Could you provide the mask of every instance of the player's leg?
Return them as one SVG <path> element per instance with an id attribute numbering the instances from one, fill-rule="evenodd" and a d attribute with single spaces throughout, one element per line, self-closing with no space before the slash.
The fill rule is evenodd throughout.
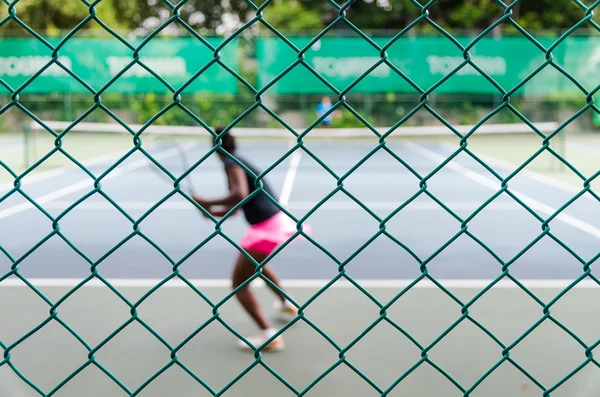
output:
<path id="1" fill-rule="evenodd" d="M 278 299 L 274 305 L 275 309 L 281 314 L 283 320 L 289 320 L 297 315 L 298 309 L 280 292 L 284 290 L 281 283 L 279 278 L 276 274 L 273 268 L 269 264 L 263 265 L 262 271 L 263 275 L 274 284 L 266 283 L 276 295 Z M 286 295 L 290 296 L 289 295 L 286 291 Z"/>
<path id="2" fill-rule="evenodd" d="M 256 347 L 261 345 L 268 339 L 272 337 L 276 332 L 268 319 L 265 315 L 255 295 L 248 284 L 237 291 L 236 296 L 243 307 L 258 325 L 261 330 L 260 334 L 251 338 L 246 338 Z M 253 262 L 244 255 L 240 253 L 236 262 L 232 280 L 232 287 L 236 289 L 252 276 L 256 272 L 256 268 Z M 282 337 L 277 337 L 264 350 L 281 350 L 284 346 Z M 256 262 L 261 263 L 266 257 L 266 255 L 253 252 L 249 253 Z M 249 348 L 246 344 L 240 341 L 240 347 Z"/>
<path id="3" fill-rule="evenodd" d="M 271 290 L 275 293 L 278 299 L 275 305 L 276 309 L 280 311 L 285 317 L 295 316 L 297 312 L 297 308 L 287 300 L 285 296 L 280 292 L 284 290 L 279 278 L 272 267 L 268 264 L 265 264 L 262 268 L 262 274 L 272 283 L 266 283 Z M 247 266 L 243 263 L 239 264 L 240 270 L 238 271 L 238 266 L 236 263 L 236 270 L 234 273 L 234 288 L 240 285 L 255 273 L 255 266 L 245 256 L 240 254 L 241 257 L 251 265 Z M 247 252 L 256 262 L 260 264 L 267 258 L 266 254 L 248 250 Z M 244 291 L 241 299 L 249 299 L 245 302 L 251 307 L 252 312 L 248 313 L 258 313 L 255 309 L 255 304 L 251 301 L 252 297 L 247 297 L 247 292 Z M 250 314 L 260 326 L 260 322 L 254 316 L 257 314 Z M 242 259 L 238 257 L 238 261 L 242 261 Z"/>
<path id="4" fill-rule="evenodd" d="M 271 281 L 271 283 L 266 283 L 269 287 L 276 295 L 279 301 L 283 302 L 286 301 L 285 296 L 280 292 L 284 290 L 283 289 L 280 280 L 276 274 L 273 269 L 269 264 L 265 264 L 262 268 L 262 273 L 267 279 Z M 261 263 L 260 261 L 257 262 Z"/>
<path id="5" fill-rule="evenodd" d="M 250 288 L 249 284 L 237 291 L 236 296 L 244 308 L 257 324 L 261 330 L 265 330 L 271 328 L 271 324 L 263 312 L 254 294 Z M 232 278 L 232 288 L 236 289 L 248 279 L 256 272 L 256 266 L 246 256 L 240 253 L 236 262 Z M 261 263 L 260 253 L 248 253 L 259 263 Z"/>

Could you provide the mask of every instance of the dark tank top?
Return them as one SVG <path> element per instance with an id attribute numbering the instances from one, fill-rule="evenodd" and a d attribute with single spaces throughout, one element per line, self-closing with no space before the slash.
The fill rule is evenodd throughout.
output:
<path id="1" fill-rule="evenodd" d="M 275 194 L 265 179 L 264 177 L 261 181 L 263 186 L 263 190 L 254 196 L 241 207 L 244 213 L 246 220 L 252 225 L 260 223 L 268 219 L 277 214 L 280 210 L 263 192 L 267 192 L 272 198 L 277 199 Z M 254 175 L 259 175 L 260 171 L 246 160 L 235 153 L 235 158 L 246 167 L 251 170 Z M 256 183 L 256 179 L 244 169 L 243 171 L 246 175 L 250 194 L 257 190 Z M 238 164 L 227 157 L 224 162 L 225 168 L 232 166 L 238 166 Z"/>

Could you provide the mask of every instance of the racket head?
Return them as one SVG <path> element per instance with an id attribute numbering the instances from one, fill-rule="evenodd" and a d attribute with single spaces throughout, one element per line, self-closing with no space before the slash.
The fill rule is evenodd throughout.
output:
<path id="1" fill-rule="evenodd" d="M 163 179 L 173 184 L 177 178 L 190 170 L 192 165 L 188 152 L 199 144 L 198 140 L 185 139 L 176 135 L 150 134 L 151 146 L 154 150 L 163 151 L 173 150 L 175 153 L 168 157 L 164 163 L 160 161 L 161 165 L 171 173 L 176 178 L 173 179 L 161 169 L 149 163 L 149 168 L 157 174 Z M 192 176 L 189 174 L 180 182 L 180 188 L 190 195 L 196 195 L 197 190 L 194 185 Z"/>

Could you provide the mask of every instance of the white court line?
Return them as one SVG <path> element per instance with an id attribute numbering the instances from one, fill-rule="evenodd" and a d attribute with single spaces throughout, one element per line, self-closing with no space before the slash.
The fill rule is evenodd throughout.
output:
<path id="1" fill-rule="evenodd" d="M 342 211 L 357 210 L 364 211 L 361 207 L 352 202 L 334 202 L 326 202 L 320 209 Z M 441 206 L 433 202 L 413 202 L 401 211 L 427 211 L 436 210 L 445 211 Z M 87 200 L 76 207 L 83 210 L 113 210 L 114 206 L 108 202 L 102 201 L 95 201 Z M 119 206 L 125 210 L 146 210 L 153 206 L 156 202 L 131 201 L 126 202 L 119 202 Z M 197 211 L 196 208 L 187 202 L 167 202 L 160 205 L 159 209 L 166 210 L 182 210 Z M 522 209 L 518 203 L 512 202 L 491 202 L 485 209 L 501 211 Z M 450 208 L 454 210 L 474 210 L 481 206 L 483 202 L 446 202 L 445 204 Z M 364 202 L 364 204 L 373 210 L 394 210 L 403 203 L 397 202 Z M 310 210 L 318 203 L 310 202 L 291 202 L 287 204 L 287 208 L 298 210 Z M 69 207 L 73 203 L 68 201 L 53 201 L 44 205 L 44 208 L 61 210 Z"/>
<path id="2" fill-rule="evenodd" d="M 30 174 L 23 180 L 28 184 L 30 184 L 38 182 L 62 175 L 74 169 L 78 169 L 77 165 L 74 164 L 66 166 L 34 174 Z M 108 161 L 117 159 L 125 153 L 122 152 L 114 152 L 109 154 L 95 157 L 86 161 L 80 162 L 86 167 L 94 166 Z M 12 189 L 14 185 L 13 181 L 8 183 L 0 184 L 0 193 Z"/>
<path id="3" fill-rule="evenodd" d="M 519 175 L 522 175 L 532 180 L 570 193 L 577 194 L 583 189 L 583 185 L 579 188 L 572 184 L 566 183 L 551 177 L 549 177 L 533 170 L 524 169 L 519 172 Z M 477 154 L 478 157 L 493 167 L 503 168 L 512 172 L 517 166 L 517 165 L 507 162 L 485 154 Z M 455 146 L 445 143 L 440 145 L 453 152 L 457 149 Z M 586 194 L 581 197 L 596 200 L 591 194 Z"/>
<path id="4" fill-rule="evenodd" d="M 366 288 L 399 289 L 404 288 L 413 283 L 415 279 L 355 279 L 357 283 Z M 437 279 L 439 283 L 448 288 L 471 289 L 481 289 L 486 287 L 494 281 L 487 279 Z M 36 287 L 49 287 L 72 288 L 79 284 L 83 279 L 61 278 L 28 278 L 29 282 Z M 558 288 L 562 289 L 570 285 L 574 280 L 560 279 L 553 280 L 537 279 L 525 279 L 519 280 L 526 288 L 551 289 Z M 162 279 L 112 279 L 107 279 L 115 288 L 152 288 L 162 281 Z M 285 288 L 310 289 L 321 288 L 331 281 L 330 279 L 285 279 L 281 282 Z M 199 288 L 231 288 L 231 279 L 188 279 L 191 284 Z M 0 282 L 0 287 L 27 287 L 20 279 L 12 278 Z M 504 279 L 495 284 L 494 289 L 516 289 L 520 287 L 508 279 Z M 180 280 L 171 280 L 160 288 L 188 288 L 187 284 Z M 576 287 L 582 289 L 600 288 L 594 281 L 585 279 L 581 281 Z M 427 280 L 423 280 L 414 286 L 415 289 L 438 289 L 435 284 Z M 330 286 L 334 289 L 341 289 L 356 288 L 352 284 L 345 280 L 341 280 Z M 88 282 L 85 286 L 96 288 L 106 286 L 100 281 L 95 279 Z M 257 280 L 251 284 L 253 288 L 262 288 L 266 287 L 265 281 Z"/>
<path id="5" fill-rule="evenodd" d="M 292 153 L 289 167 L 285 176 L 283 185 L 279 200 L 280 204 L 285 207 L 289 204 L 298 169 L 302 156 L 301 151 L 297 150 Z"/>
<path id="6" fill-rule="evenodd" d="M 59 198 L 66 196 L 70 194 L 93 186 L 93 180 L 91 179 L 84 180 L 42 196 L 34 198 L 34 201 L 41 205 L 51 202 Z M 125 166 L 115 169 L 104 178 L 103 181 L 109 180 L 133 170 L 141 168 L 149 164 L 150 160 L 146 159 L 142 159 L 133 162 Z M 35 208 L 30 202 L 20 203 L 4 210 L 0 211 L 0 219 L 6 218 L 24 211 Z M 161 160 L 170 157 L 179 153 L 178 149 L 174 148 L 160 152 L 153 156 L 157 160 Z M 194 144 L 183 145 L 186 151 L 196 145 Z"/>
<path id="7" fill-rule="evenodd" d="M 446 167 L 478 183 L 483 186 L 488 188 L 496 192 L 501 189 L 500 181 L 492 179 L 454 162 L 449 162 Z M 597 228 L 579 219 L 562 212 L 554 218 L 575 228 L 600 239 L 600 229 Z M 531 208 L 535 210 L 551 216 L 558 210 L 515 190 L 510 191 Z M 419 145 L 412 143 L 407 143 L 406 147 L 418 154 L 432 161 L 441 163 L 448 158 L 429 150 Z"/>
<path id="8" fill-rule="evenodd" d="M 600 152 L 600 145 L 590 144 L 592 145 L 587 145 L 580 143 L 568 143 L 567 146 L 568 146 L 582 150 L 585 150 L 593 152 Z"/>

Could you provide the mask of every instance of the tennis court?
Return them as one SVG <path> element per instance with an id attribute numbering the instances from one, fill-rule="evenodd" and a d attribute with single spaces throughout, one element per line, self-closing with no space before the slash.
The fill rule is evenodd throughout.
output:
<path id="1" fill-rule="evenodd" d="M 292 295 L 302 305 L 341 271 L 368 291 L 379 304 L 343 278 L 309 303 L 302 318 L 284 332 L 287 350 L 277 355 L 262 355 L 262 362 L 236 349 L 234 334 L 216 320 L 195 333 L 215 312 L 197 293 L 181 281 L 170 281 L 132 308 L 97 279 L 63 300 L 66 293 L 90 275 L 90 264 L 57 235 L 44 240 L 54 229 L 51 220 L 15 193 L 0 203 L 0 242 L 16 261 L 40 241 L 44 243 L 19 263 L 19 272 L 58 306 L 57 316 L 93 348 L 94 358 L 106 371 L 91 363 L 63 386 L 62 382 L 88 361 L 89 350 L 55 320 L 50 322 L 10 350 L 11 364 L 46 393 L 59 386 L 56 396 L 76 396 L 81 385 L 93 383 L 89 396 L 125 395 L 139 389 L 142 396 L 166 395 L 176 381 L 179 396 L 211 395 L 190 372 L 217 393 L 248 368 L 252 369 L 227 389 L 226 396 L 293 395 L 304 390 L 310 395 L 387 395 L 460 396 L 472 388 L 477 396 L 535 395 L 559 385 L 552 396 L 593 396 L 600 384 L 600 369 L 589 360 L 585 346 L 595 346 L 600 319 L 597 304 L 600 287 L 587 278 L 555 302 L 553 298 L 584 273 L 584 264 L 593 268 L 600 251 L 600 204 L 591 194 L 584 194 L 557 216 L 552 215 L 582 189 L 582 181 L 545 154 L 508 182 L 510 191 L 548 223 L 552 234 L 571 249 L 572 253 L 543 232 L 545 225 L 506 193 L 477 210 L 502 187 L 500 181 L 464 151 L 438 171 L 434 170 L 458 148 L 459 140 L 450 136 L 415 136 L 388 140 L 386 147 L 415 171 L 411 171 L 383 149 L 353 170 L 379 143 L 376 137 L 307 139 L 304 147 L 325 163 L 336 176 L 324 169 L 307 151 L 298 150 L 267 174 L 267 181 L 280 193 L 280 202 L 299 220 L 308 213 L 314 240 L 335 256 L 334 260 L 309 241 L 299 239 L 282 250 L 271 262 Z M 96 268 L 132 304 L 174 272 L 173 263 L 139 235 L 127 239 L 136 226 L 177 264 L 177 270 L 214 303 L 229 294 L 229 277 L 237 250 L 220 235 L 198 247 L 216 228 L 177 193 L 134 224 L 100 194 L 94 194 L 59 218 L 60 232 L 94 263 L 117 246 Z M 136 221 L 173 190 L 173 182 L 137 152 L 103 179 L 102 190 Z M 95 188 L 92 179 L 76 167 L 64 167 L 61 159 L 54 167 L 23 178 L 22 189 L 55 218 Z M 47 320 L 51 306 L 14 276 L 0 283 L 1 342 L 9 346 Z M 505 178 L 538 149 L 542 140 L 530 134 L 498 134 L 471 137 L 468 147 Z M 131 139 L 119 134 L 97 134 L 83 146 L 81 135 L 65 136 L 64 145 L 98 177 L 131 147 Z M 161 164 L 178 177 L 185 169 L 181 148 L 190 163 L 200 159 L 210 148 L 208 138 L 179 140 L 176 148 L 166 139 L 143 144 Z M 209 198 L 224 193 L 227 185 L 216 156 L 209 157 L 182 184 Z M 265 170 L 289 150 L 290 140 L 270 138 L 242 139 L 240 152 Z M 571 137 L 565 144 L 566 158 L 588 178 L 597 171 L 596 137 Z M 254 333 L 255 329 L 233 297 L 217 308 L 221 319 L 242 335 Z M 37 395 L 6 365 L 0 368 L 0 394 L 13 396 Z M 506 276 L 480 297 L 479 293 L 502 274 L 504 265 L 467 234 L 467 230 L 497 254 L 513 276 L 541 300 L 537 301 Z M 239 215 L 223 223 L 223 232 L 236 241 L 246 229 Z M 407 290 L 425 271 L 455 295 L 459 302 L 426 279 Z M 457 216 L 423 193 L 392 216 L 388 217 L 421 190 L 423 177 L 428 191 Z M 268 310 L 273 296 L 259 282 L 255 287 Z M 0 275 L 10 272 L 12 262 L 5 256 L 0 256 Z M 52 147 L 52 141 L 37 141 L 37 155 Z M 132 318 L 132 314 L 157 332 L 162 341 Z M 584 362 L 589 364 L 563 383 L 565 377 Z M 12 185 L 7 176 L 1 192 L 5 194 Z M 334 191 L 328 201 L 313 212 L 314 207 Z M 278 373 L 289 385 L 270 374 L 267 368 Z M 476 322 L 490 330 L 498 340 L 485 333 Z M 389 236 L 411 249 L 418 260 Z M 576 333 L 579 340 L 568 334 L 559 324 Z M 128 324 L 116 336 L 106 339 L 124 324 Z M 332 341 L 319 334 L 311 324 L 325 332 Z M 176 362 L 170 348 L 178 346 Z M 122 381 L 119 386 L 106 372 Z M 16 149 L 11 155 L 22 158 Z"/>

